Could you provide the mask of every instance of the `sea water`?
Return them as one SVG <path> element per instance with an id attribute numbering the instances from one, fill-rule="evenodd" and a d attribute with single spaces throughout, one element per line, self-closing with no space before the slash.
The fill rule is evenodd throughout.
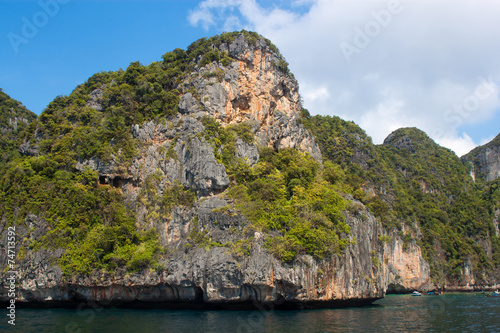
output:
<path id="1" fill-rule="evenodd" d="M 500 297 L 489 297 L 479 294 L 447 294 L 439 296 L 427 296 L 413 297 L 409 295 L 390 295 L 368 307 L 294 311 L 222 311 L 164 310 L 99 309 L 28 309 L 16 308 L 16 326 L 9 325 L 6 308 L 1 310 L 2 318 L 0 324 L 2 331 L 35 333 L 56 332 L 104 332 L 184 332 L 369 332 L 500 332 Z"/>

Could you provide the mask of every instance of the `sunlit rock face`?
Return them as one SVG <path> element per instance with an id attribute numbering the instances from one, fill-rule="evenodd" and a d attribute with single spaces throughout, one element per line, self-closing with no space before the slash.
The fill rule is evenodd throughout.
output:
<path id="1" fill-rule="evenodd" d="M 247 230 L 248 221 L 224 194 L 230 183 L 225 166 L 217 159 L 213 147 L 204 137 L 203 117 L 212 117 L 223 126 L 249 122 L 257 142 L 249 143 L 240 140 L 236 142 L 236 154 L 250 165 L 256 164 L 259 159 L 258 145 L 279 149 L 292 148 L 304 152 L 321 162 L 321 152 L 314 139 L 300 122 L 301 105 L 297 82 L 284 66 L 282 60 L 263 38 L 251 44 L 243 34 L 230 43 L 217 46 L 234 60 L 225 66 L 216 61 L 195 69 L 178 86 L 195 88 L 180 97 L 177 114 L 164 121 L 151 121 L 131 126 L 132 137 L 141 143 L 137 156 L 127 166 L 114 159 L 101 161 L 97 157 L 79 160 L 75 168 L 81 171 L 88 167 L 98 172 L 100 185 L 117 187 L 124 195 L 125 201 L 134 212 L 138 228 L 154 227 L 160 235 L 161 245 L 166 249 L 161 264 L 164 269 L 127 273 L 123 268 L 112 274 L 101 271 L 65 278 L 57 263 L 64 250 L 28 249 L 24 257 L 19 259 L 19 301 L 50 304 L 69 303 L 78 304 L 95 301 L 110 305 L 137 304 L 157 305 L 158 303 L 192 307 L 201 306 L 231 308 L 237 306 L 253 306 L 257 303 L 270 303 L 283 308 L 310 308 L 368 304 L 384 296 L 389 284 L 405 290 L 428 288 L 430 267 L 423 259 L 420 249 L 414 242 L 405 247 L 398 233 L 388 234 L 377 219 L 358 201 L 359 209 L 356 213 L 343 212 L 351 231 L 351 242 L 340 255 L 318 259 L 308 255 L 299 255 L 291 262 L 285 263 L 270 254 L 264 245 L 265 237 L 261 232 Z M 197 193 L 193 207 L 176 206 L 166 215 L 157 214 L 154 207 L 139 204 L 141 191 L 150 175 L 157 175 L 160 180 L 155 186 L 160 195 L 168 184 L 177 182 Z M 203 231 L 210 235 L 213 242 L 222 244 L 250 238 L 248 253 L 240 255 L 223 246 L 192 247 L 187 241 L 192 233 Z M 18 228 L 18 238 L 39 239 L 50 231 L 43 216 L 27 215 L 25 225 Z M 103 91 L 99 88 L 91 94 L 88 105 L 98 111 L 103 109 L 98 100 Z M 0 295 L 2 302 L 9 299 L 3 287 Z M 7 267 L 5 256 L 0 258 L 0 268 Z M 5 230 L 9 221 L 3 219 L 0 230 Z M 2 245 L 6 242 L 6 233 L 2 233 Z M 380 241 L 383 235 L 389 242 Z"/>

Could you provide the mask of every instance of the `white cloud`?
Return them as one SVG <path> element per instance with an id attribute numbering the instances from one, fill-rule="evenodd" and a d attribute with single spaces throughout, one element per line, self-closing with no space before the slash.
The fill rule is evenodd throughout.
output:
<path id="1" fill-rule="evenodd" d="M 302 97 L 310 101 L 327 101 L 330 96 L 330 94 L 328 88 L 324 86 L 319 86 L 321 87 L 316 86 L 302 85 L 301 90 Z"/>
<path id="2" fill-rule="evenodd" d="M 244 0 L 205 0 L 200 3 L 194 10 L 189 13 L 188 18 L 189 22 L 196 27 L 199 23 L 206 30 L 212 26 L 221 22 L 221 18 L 225 18 L 225 14 L 227 10 L 241 5 Z M 230 16 L 228 19 L 224 19 L 224 23 L 234 21 L 234 16 Z"/>
<path id="3" fill-rule="evenodd" d="M 374 142 L 382 142 L 389 133 L 402 127 L 407 127 L 412 126 L 406 120 L 399 117 L 402 108 L 404 108 L 404 101 L 400 100 L 388 100 L 376 106 L 373 110 L 369 110 L 363 114 L 358 123 L 365 131 L 371 135 Z"/>
<path id="4" fill-rule="evenodd" d="M 462 135 L 449 136 L 441 138 L 436 140 L 437 143 L 454 151 L 455 151 L 458 156 L 462 156 L 474 149 L 476 145 L 470 136 L 469 137 L 466 133 L 462 133 Z"/>
<path id="5" fill-rule="evenodd" d="M 277 45 L 290 63 L 290 67 L 299 81 L 305 105 L 312 114 L 337 115 L 360 124 L 373 138 L 375 143 L 381 143 L 390 132 L 400 126 L 415 126 L 425 131 L 439 143 L 454 150 L 458 155 L 478 143 L 480 139 L 498 133 L 481 133 L 480 126 L 499 112 L 500 44 L 494 41 L 500 40 L 500 1 L 484 0 L 480 2 L 444 0 L 437 1 L 319 0 L 298 1 L 300 10 L 293 6 L 286 10 L 276 2 L 271 7 L 267 1 L 245 0 L 206 0 L 190 13 L 190 22 L 208 27 L 225 28 L 230 21 L 235 30 L 242 28 L 254 30 L 264 35 Z M 355 50 L 347 57 L 340 45 L 350 44 Z M 458 135 L 465 126 L 469 132 Z"/>

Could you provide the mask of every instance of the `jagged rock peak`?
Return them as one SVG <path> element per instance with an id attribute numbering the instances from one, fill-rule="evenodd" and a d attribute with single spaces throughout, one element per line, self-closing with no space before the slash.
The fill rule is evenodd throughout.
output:
<path id="1" fill-rule="evenodd" d="M 298 83 L 288 69 L 288 64 L 275 46 L 268 40 L 255 33 L 243 31 L 237 33 L 227 33 L 198 41 L 188 46 L 187 55 L 198 64 L 180 86 L 184 92 L 180 98 L 179 111 L 183 114 L 208 115 L 216 119 L 224 126 L 247 122 L 253 125 L 258 144 L 275 148 L 293 148 L 309 153 L 317 159 L 321 161 L 321 154 L 318 146 L 308 132 L 297 120 L 300 119 L 301 103 Z M 175 57 L 171 54 L 163 56 L 165 60 Z"/>
<path id="2" fill-rule="evenodd" d="M 193 56 L 199 60 L 200 60 L 209 53 L 218 49 L 221 52 L 227 52 L 230 57 L 241 60 L 247 59 L 247 53 L 249 49 L 260 49 L 272 53 L 277 57 L 284 60 L 278 48 L 268 39 L 255 32 L 251 32 L 244 30 L 237 32 L 224 33 L 207 38 L 202 38 L 192 43 L 187 49 L 188 56 Z"/>
<path id="3" fill-rule="evenodd" d="M 258 145 L 276 149 L 291 148 L 308 153 L 317 160 L 321 161 L 320 150 L 314 139 L 301 123 L 301 105 L 298 84 L 279 51 L 270 41 L 253 32 L 241 31 L 200 39 L 189 46 L 186 50 L 176 49 L 163 55 L 163 61 L 146 67 L 134 62 L 124 71 L 110 74 L 104 73 L 94 75 L 87 83 L 78 88 L 80 93 L 88 96 L 86 106 L 109 118 L 118 105 L 132 121 L 129 128 L 133 138 L 148 144 L 150 148 L 137 151 L 126 173 L 127 182 L 143 180 L 158 170 L 171 182 L 177 181 L 203 196 L 221 192 L 230 184 L 224 167 L 216 157 L 221 152 L 213 150 L 202 134 L 207 132 L 211 118 L 224 127 L 245 123 L 244 127 L 250 129 L 251 139 L 246 142 L 239 138 L 235 143 L 236 156 L 251 165 L 259 160 Z M 86 165 L 99 172 L 104 184 L 118 183 L 117 178 L 124 180 L 110 163 L 105 165 L 98 159 L 81 158 L 77 166 L 80 170 Z M 115 148 L 114 161 L 119 153 Z"/>

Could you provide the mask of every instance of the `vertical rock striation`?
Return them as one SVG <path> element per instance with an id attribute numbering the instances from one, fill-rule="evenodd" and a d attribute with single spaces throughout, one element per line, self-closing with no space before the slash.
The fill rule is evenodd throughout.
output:
<path id="1" fill-rule="evenodd" d="M 147 270 L 131 274 L 119 269 L 113 274 L 97 271 L 87 275 L 64 277 L 56 263 L 63 250 L 52 251 L 35 248 L 19 259 L 19 301 L 52 304 L 79 304 L 96 300 L 104 304 L 154 306 L 163 305 L 196 307 L 201 306 L 231 308 L 266 303 L 285 308 L 324 307 L 368 304 L 383 297 L 389 285 L 397 285 L 407 290 L 425 287 L 429 279 L 429 269 L 415 243 L 406 248 L 397 233 L 387 235 L 379 221 L 359 202 L 360 210 L 355 213 L 344 212 L 346 223 L 350 226 L 352 242 L 341 255 L 320 259 L 307 255 L 299 255 L 290 263 L 281 262 L 264 248 L 264 235 L 258 231 L 248 234 L 246 217 L 239 213 L 224 192 L 230 185 L 226 168 L 217 158 L 213 147 L 204 137 L 203 117 L 213 117 L 224 127 L 248 122 L 256 139 L 255 143 L 236 140 L 236 155 L 252 166 L 259 160 L 258 144 L 276 149 L 291 148 L 306 152 L 321 162 L 321 152 L 314 139 L 300 122 L 301 105 L 297 82 L 287 69 L 282 59 L 263 37 L 251 43 L 243 33 L 230 42 L 217 46 L 221 52 L 227 52 L 233 61 L 224 65 L 216 61 L 197 67 L 179 83 L 180 98 L 177 115 L 165 119 L 135 124 L 130 128 L 133 138 L 141 143 L 138 154 L 130 164 L 122 165 L 114 156 L 105 161 L 98 158 L 82 159 L 76 164 L 76 169 L 82 171 L 87 167 L 98 171 L 100 184 L 120 188 L 128 205 L 135 211 L 137 227 L 154 226 L 166 251 L 161 263 L 165 269 L 158 271 Z M 198 195 L 192 206 L 176 206 L 166 215 L 150 214 L 158 210 L 157 203 L 142 204 L 139 199 L 152 175 L 156 180 L 154 189 L 160 196 L 167 187 L 177 183 L 193 190 Z M 47 233 L 47 226 L 42 216 L 29 215 L 19 237 L 38 239 Z M 87 106 L 101 112 L 103 91 L 99 88 L 90 94 Z M 211 240 L 203 246 L 193 247 L 189 241 L 198 232 Z M 224 247 L 219 244 L 238 244 L 242 241 L 241 248 Z M 7 295 L 2 288 L 0 299 L 7 302 Z M 382 236 L 388 236 L 391 242 L 385 243 L 380 240 Z M 1 226 L 3 231 L 8 223 L 4 218 Z M 7 267 L 3 257 L 0 266 Z"/>

